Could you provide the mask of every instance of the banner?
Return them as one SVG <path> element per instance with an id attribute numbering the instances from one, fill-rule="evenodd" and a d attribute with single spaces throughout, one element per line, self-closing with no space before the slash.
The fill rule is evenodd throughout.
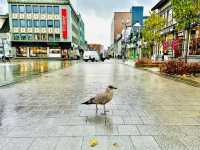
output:
<path id="1" fill-rule="evenodd" d="M 67 10 L 66 9 L 62 9 L 62 29 L 63 35 L 63 39 L 67 39 L 68 34 L 67 29 Z"/>

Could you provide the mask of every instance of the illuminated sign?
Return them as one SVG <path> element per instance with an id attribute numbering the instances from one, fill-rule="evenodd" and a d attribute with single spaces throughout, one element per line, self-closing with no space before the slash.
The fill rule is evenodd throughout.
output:
<path id="1" fill-rule="evenodd" d="M 66 9 L 62 9 L 62 26 L 63 38 L 66 39 L 67 39 L 68 34 L 67 29 L 67 10 Z"/>

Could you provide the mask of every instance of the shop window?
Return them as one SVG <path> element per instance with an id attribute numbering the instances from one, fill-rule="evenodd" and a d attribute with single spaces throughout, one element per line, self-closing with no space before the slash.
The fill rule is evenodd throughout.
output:
<path id="1" fill-rule="evenodd" d="M 20 5 L 19 8 L 19 12 L 21 13 L 25 13 L 26 11 L 25 10 L 25 6 L 24 5 Z"/>
<path id="2" fill-rule="evenodd" d="M 11 5 L 11 9 L 12 13 L 18 13 L 18 6 L 16 5 Z"/>
<path id="3" fill-rule="evenodd" d="M 39 6 L 33 6 L 33 12 L 35 13 L 39 13 L 40 11 L 40 10 Z"/>
<path id="4" fill-rule="evenodd" d="M 47 12 L 48 14 L 52 14 L 53 12 L 53 7 L 51 6 L 47 6 Z"/>
<path id="5" fill-rule="evenodd" d="M 47 34 L 41 34 L 41 40 L 46 41 L 47 41 Z"/>
<path id="6" fill-rule="evenodd" d="M 32 9 L 31 5 L 26 5 L 26 13 L 32 13 Z"/>
<path id="7" fill-rule="evenodd" d="M 21 40 L 27 40 L 27 35 L 25 34 L 21 34 Z"/>
<path id="8" fill-rule="evenodd" d="M 59 14 L 59 6 L 55 6 L 53 7 L 54 9 L 54 14 Z"/>
<path id="9" fill-rule="evenodd" d="M 27 23 L 26 20 L 22 19 L 20 21 L 20 27 L 27 27 Z"/>
<path id="10" fill-rule="evenodd" d="M 47 23 L 48 27 L 51 28 L 53 27 L 53 20 L 48 20 Z"/>
<path id="11" fill-rule="evenodd" d="M 20 40 L 20 34 L 13 34 L 13 39 L 16 40 Z"/>
<path id="12" fill-rule="evenodd" d="M 60 34 L 55 34 L 55 39 L 56 41 L 60 41 Z"/>
<path id="13" fill-rule="evenodd" d="M 47 12 L 47 8 L 44 6 L 40 6 L 40 12 L 41 14 L 45 14 Z"/>
<path id="14" fill-rule="evenodd" d="M 46 20 L 41 20 L 40 23 L 40 27 L 46 28 L 44 27 L 48 26 L 46 24 Z"/>
<path id="15" fill-rule="evenodd" d="M 33 38 L 33 34 L 29 33 L 31 34 L 27 34 L 27 40 L 32 40 Z"/>
<path id="16" fill-rule="evenodd" d="M 41 40 L 41 34 L 37 33 L 35 34 L 34 35 L 34 40 L 39 41 L 37 40 Z"/>
<path id="17" fill-rule="evenodd" d="M 34 20 L 33 23 L 34 21 L 34 26 L 35 28 L 39 28 L 40 24 L 39 20 Z"/>
<path id="18" fill-rule="evenodd" d="M 56 28 L 60 28 L 60 21 L 59 20 L 55 20 L 54 23 L 54 27 Z"/>
<path id="19" fill-rule="evenodd" d="M 54 41 L 54 37 L 53 34 L 49 34 L 48 37 L 48 41 Z"/>
<path id="20" fill-rule="evenodd" d="M 27 27 L 31 28 L 33 25 L 32 24 L 32 20 L 27 20 Z"/>
<path id="21" fill-rule="evenodd" d="M 13 27 L 19 27 L 19 20 L 15 19 L 13 19 L 12 22 Z"/>

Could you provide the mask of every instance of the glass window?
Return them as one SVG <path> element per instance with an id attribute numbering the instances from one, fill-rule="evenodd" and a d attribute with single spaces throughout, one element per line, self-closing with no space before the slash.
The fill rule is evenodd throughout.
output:
<path id="1" fill-rule="evenodd" d="M 54 9 L 54 14 L 59 14 L 59 6 L 55 6 L 53 7 Z"/>
<path id="2" fill-rule="evenodd" d="M 39 13 L 40 11 L 40 10 L 39 6 L 33 6 L 33 12 L 35 13 Z"/>
<path id="3" fill-rule="evenodd" d="M 55 34 L 55 39 L 56 41 L 60 41 L 60 34 Z"/>
<path id="4" fill-rule="evenodd" d="M 49 34 L 48 36 L 48 40 L 51 41 L 55 40 L 54 39 L 54 38 L 53 34 Z"/>
<path id="5" fill-rule="evenodd" d="M 40 6 L 40 13 L 44 14 L 48 11 L 45 9 L 48 9 L 44 6 Z"/>
<path id="6" fill-rule="evenodd" d="M 47 6 L 47 12 L 48 14 L 52 14 L 53 13 L 53 9 L 52 6 Z"/>
<path id="7" fill-rule="evenodd" d="M 22 19 L 20 21 L 20 27 L 27 27 L 27 23 L 26 20 Z"/>
<path id="8" fill-rule="evenodd" d="M 13 34 L 13 39 L 16 40 L 20 40 L 20 34 Z"/>
<path id="9" fill-rule="evenodd" d="M 38 32 L 37 34 L 34 34 L 34 40 L 41 40 L 41 36 Z"/>
<path id="10" fill-rule="evenodd" d="M 47 26 L 50 28 L 54 27 L 53 26 L 53 20 L 48 20 L 47 22 Z"/>
<path id="11" fill-rule="evenodd" d="M 25 11 L 25 6 L 24 5 L 20 5 L 19 8 L 19 12 L 21 13 L 25 13 L 26 9 Z"/>
<path id="12" fill-rule="evenodd" d="M 32 13 L 32 9 L 31 5 L 26 5 L 26 13 Z"/>
<path id="13" fill-rule="evenodd" d="M 40 23 L 40 27 L 46 28 L 44 27 L 48 26 L 46 24 L 46 20 L 41 20 Z"/>
<path id="14" fill-rule="evenodd" d="M 46 41 L 47 41 L 47 34 L 41 34 L 41 40 Z"/>
<path id="15" fill-rule="evenodd" d="M 32 20 L 27 20 L 27 27 L 32 27 L 33 25 L 32 24 Z"/>
<path id="16" fill-rule="evenodd" d="M 17 5 L 11 5 L 11 9 L 12 13 L 18 13 L 18 9 Z"/>
<path id="17" fill-rule="evenodd" d="M 54 23 L 54 27 L 56 28 L 60 28 L 60 21 L 59 20 L 55 20 Z"/>
<path id="18" fill-rule="evenodd" d="M 33 38 L 33 34 L 29 33 L 31 34 L 27 34 L 27 40 L 32 40 Z"/>
<path id="19" fill-rule="evenodd" d="M 25 34 L 21 34 L 21 40 L 27 40 L 27 35 Z"/>
<path id="20" fill-rule="evenodd" d="M 40 20 L 34 20 L 34 27 L 38 28 L 40 26 L 39 21 Z"/>
<path id="21" fill-rule="evenodd" d="M 15 19 L 12 20 L 13 27 L 19 27 L 19 20 Z"/>

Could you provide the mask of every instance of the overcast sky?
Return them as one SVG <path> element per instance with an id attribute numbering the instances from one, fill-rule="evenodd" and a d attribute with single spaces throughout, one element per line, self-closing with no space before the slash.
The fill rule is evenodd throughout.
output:
<path id="1" fill-rule="evenodd" d="M 85 23 L 86 40 L 90 43 L 99 43 L 108 46 L 110 45 L 111 35 L 111 23 L 113 15 L 113 12 L 118 11 L 130 11 L 131 6 L 136 5 L 134 6 L 141 5 L 139 6 L 144 6 L 145 11 L 145 15 L 147 15 L 149 11 L 159 0 L 71 0 L 72 3 L 75 9 L 79 12 L 80 12 Z M 0 0 L 0 13 L 3 13 L 7 11 L 7 7 L 6 2 L 8 0 Z"/>

